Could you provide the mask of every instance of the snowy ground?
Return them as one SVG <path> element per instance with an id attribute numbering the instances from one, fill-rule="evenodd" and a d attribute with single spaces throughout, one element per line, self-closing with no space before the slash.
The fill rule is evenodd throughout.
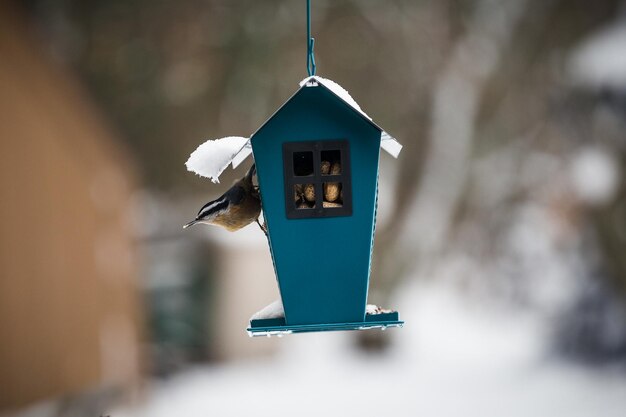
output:
<path id="1" fill-rule="evenodd" d="M 117 417 L 226 416 L 320 416 L 478 416 L 563 416 L 572 417 L 604 416 L 626 416 L 626 375 L 617 370 L 594 370 L 561 362 L 547 354 L 542 321 L 530 314 L 500 312 L 470 304 L 451 290 L 449 285 L 414 284 L 403 290 L 397 306 L 407 323 L 405 328 L 388 330 L 396 340 L 391 352 L 383 358 L 355 352 L 348 333 L 291 335 L 281 339 L 281 350 L 273 359 L 196 368 L 164 382 L 152 383 L 143 402 L 136 406 L 110 411 L 110 415 Z"/>

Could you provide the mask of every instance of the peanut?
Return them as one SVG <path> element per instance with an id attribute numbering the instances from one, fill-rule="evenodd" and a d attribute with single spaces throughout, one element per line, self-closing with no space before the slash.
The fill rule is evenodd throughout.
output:
<path id="1" fill-rule="evenodd" d="M 304 187 L 304 196 L 307 201 L 311 202 L 315 202 L 315 188 L 313 184 L 306 184 Z"/>

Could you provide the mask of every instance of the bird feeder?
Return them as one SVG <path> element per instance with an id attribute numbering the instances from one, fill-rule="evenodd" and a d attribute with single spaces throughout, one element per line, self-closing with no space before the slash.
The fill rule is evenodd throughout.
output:
<path id="1" fill-rule="evenodd" d="M 248 332 L 253 336 L 301 332 L 396 327 L 402 325 L 397 312 L 365 314 L 371 265 L 377 205 L 379 156 L 381 147 L 396 157 L 402 147 L 366 115 L 343 89 L 331 81 L 311 76 L 303 82 L 300 89 L 249 138 L 254 157 L 271 254 L 285 314 L 283 318 L 251 320 Z M 251 151 L 244 148 L 235 159 L 245 158 Z"/>
<path id="2" fill-rule="evenodd" d="M 284 311 L 284 317 L 252 319 L 248 331 L 251 336 L 320 331 L 398 327 L 404 325 L 396 311 L 367 311 L 367 301 L 376 219 L 380 148 L 397 158 L 402 146 L 368 117 L 344 89 L 332 81 L 315 76 L 314 41 L 310 33 L 310 0 L 307 0 L 307 68 L 309 76 L 300 85 L 300 89 L 249 138 L 231 137 L 206 142 L 193 153 L 187 163 L 188 169 L 215 181 L 230 162 L 235 168 L 250 155 L 254 155 L 260 194 L 270 250 Z"/>

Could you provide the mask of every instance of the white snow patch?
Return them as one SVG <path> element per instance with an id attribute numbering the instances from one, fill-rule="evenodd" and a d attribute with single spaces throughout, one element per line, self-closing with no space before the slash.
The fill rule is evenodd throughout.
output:
<path id="1" fill-rule="evenodd" d="M 371 315 L 383 314 L 392 312 L 392 310 L 382 308 L 376 305 L 372 304 L 367 304 L 366 307 L 366 314 Z"/>
<path id="2" fill-rule="evenodd" d="M 338 84 L 332 80 L 317 76 L 312 76 L 306 78 L 299 83 L 302 88 L 305 84 L 313 86 L 317 82 L 321 83 L 348 104 L 368 119 L 372 120 L 361 108 L 348 92 L 348 91 Z"/>
<path id="3" fill-rule="evenodd" d="M 299 83 L 300 87 L 307 85 L 308 86 L 314 86 L 318 83 L 320 83 L 331 91 L 345 102 L 356 110 L 369 120 L 373 120 L 361 108 L 357 102 L 352 97 L 347 90 L 332 80 L 317 76 L 312 76 L 306 78 Z M 386 132 L 382 130 L 381 135 L 381 148 L 395 158 L 397 158 L 403 146 L 394 138 Z"/>
<path id="4" fill-rule="evenodd" d="M 237 136 L 231 136 L 213 140 L 208 140 L 199 146 L 190 156 L 186 164 L 187 169 L 201 176 L 209 178 L 215 183 L 219 183 L 219 176 L 245 146 L 249 138 Z"/>
<path id="5" fill-rule="evenodd" d="M 277 318 L 281 318 L 285 316 L 283 307 L 282 300 L 277 300 L 265 307 L 261 310 L 255 313 L 251 318 L 251 320 L 255 320 Z"/>

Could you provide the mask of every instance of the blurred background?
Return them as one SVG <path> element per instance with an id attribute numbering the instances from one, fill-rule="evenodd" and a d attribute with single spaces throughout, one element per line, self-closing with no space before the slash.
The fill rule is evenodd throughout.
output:
<path id="1" fill-rule="evenodd" d="M 626 416 L 626 3 L 622 0 L 312 0 L 312 22 L 318 74 L 344 86 L 367 113 L 405 146 L 397 161 L 382 152 L 377 232 L 369 302 L 401 311 L 403 330 L 294 335 L 278 339 L 249 339 L 245 331 L 250 315 L 279 297 L 265 238 L 254 224 L 234 234 L 213 227 L 181 228 L 204 202 L 223 193 L 249 166 L 226 170 L 219 185 L 185 171 L 185 159 L 203 140 L 232 135 L 250 136 L 295 90 L 306 75 L 305 0 L 118 1 L 30 0 L 0 5 L 0 417 L 321 415 L 552 416 Z"/>

